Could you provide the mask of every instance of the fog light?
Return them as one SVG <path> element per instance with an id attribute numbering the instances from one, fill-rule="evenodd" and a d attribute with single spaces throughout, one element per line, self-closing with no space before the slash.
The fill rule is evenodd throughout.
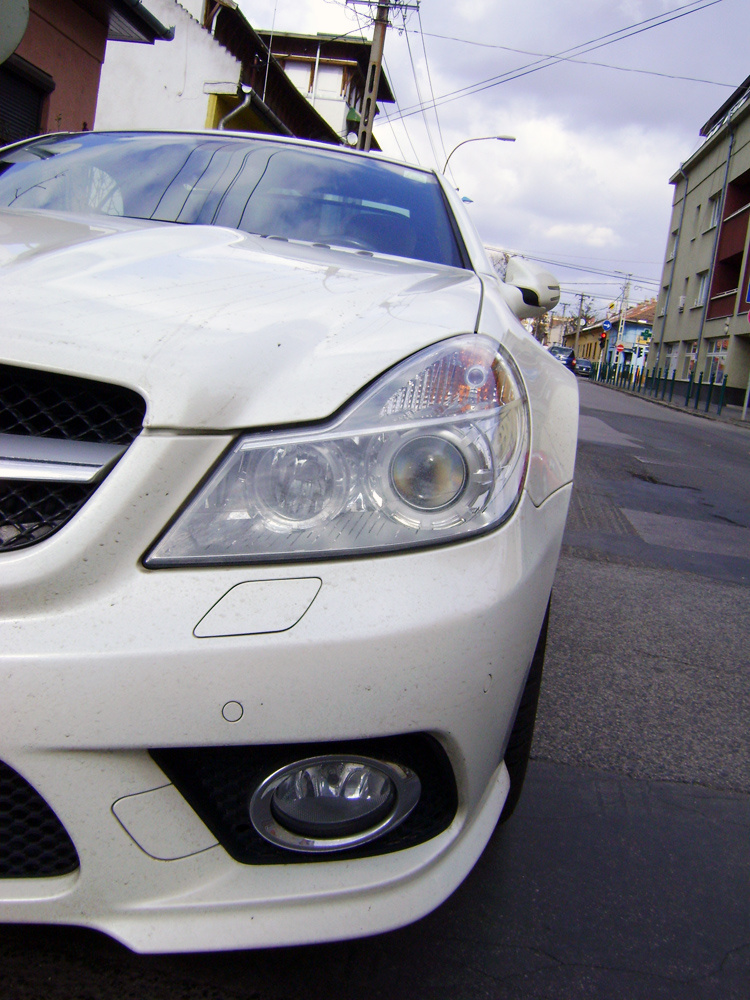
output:
<path id="1" fill-rule="evenodd" d="M 344 757 L 324 756 L 295 762 L 270 775 L 253 794 L 250 804 L 250 817 L 257 832 L 272 843 L 297 851 L 330 851 L 353 847 L 381 836 L 404 820 L 418 802 L 421 788 L 417 775 L 403 766 L 368 758 L 349 756 Z"/>

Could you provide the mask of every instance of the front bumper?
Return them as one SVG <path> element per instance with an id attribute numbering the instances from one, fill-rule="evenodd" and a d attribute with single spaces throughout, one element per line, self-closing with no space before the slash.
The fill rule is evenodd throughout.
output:
<path id="1" fill-rule="evenodd" d="M 227 442 L 216 437 L 181 438 L 175 465 L 173 439 L 153 435 L 140 438 L 73 522 L 42 544 L 4 557 L 4 596 L 0 626 L 0 703 L 4 707 L 0 757 L 34 786 L 56 812 L 78 850 L 81 866 L 74 874 L 50 878 L 0 879 L 0 914 L 3 920 L 76 924 L 101 929 L 138 951 L 206 950 L 301 943 L 371 934 L 417 919 L 444 900 L 472 868 L 497 822 L 509 785 L 501 757 L 547 605 L 571 490 L 565 486 L 538 508 L 525 496 L 509 523 L 489 535 L 458 544 L 399 555 L 274 566 L 145 571 L 139 559 L 194 483 L 196 467 L 209 467 Z M 458 809 L 449 829 L 423 844 L 376 857 L 264 866 L 240 864 L 229 856 L 148 754 L 148 748 L 301 743 L 360 739 L 429 732 L 447 751 L 458 789 Z"/>

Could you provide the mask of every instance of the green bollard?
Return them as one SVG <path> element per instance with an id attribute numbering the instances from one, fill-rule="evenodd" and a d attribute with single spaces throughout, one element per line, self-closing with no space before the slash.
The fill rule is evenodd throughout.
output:
<path id="1" fill-rule="evenodd" d="M 705 407 L 705 412 L 708 413 L 711 402 L 712 396 L 715 380 L 715 371 L 712 371 L 708 389 L 708 393 L 706 402 Z"/>
<path id="2" fill-rule="evenodd" d="M 701 371 L 699 375 L 696 392 L 695 400 L 694 405 L 694 409 L 697 410 L 699 402 L 703 378 L 703 372 Z"/>
<path id="3" fill-rule="evenodd" d="M 720 415 L 724 403 L 725 391 L 728 377 L 725 373 L 721 388 L 717 410 L 717 415 Z"/>
<path id="4" fill-rule="evenodd" d="M 684 406 L 688 407 L 691 396 L 694 376 L 694 372 L 690 371 L 689 375 L 686 396 Z"/>

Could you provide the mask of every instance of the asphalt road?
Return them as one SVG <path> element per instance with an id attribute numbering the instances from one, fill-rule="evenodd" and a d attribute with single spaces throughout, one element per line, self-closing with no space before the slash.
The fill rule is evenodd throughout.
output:
<path id="1" fill-rule="evenodd" d="M 449 901 L 417 924 L 376 938 L 315 947 L 192 956 L 135 956 L 96 933 L 81 930 L 11 927 L 0 930 L 0 997 L 9 1000 L 372 1000 L 388 997 L 415 1000 L 580 1000 L 748 1000 L 750 994 L 750 665 L 748 651 L 750 592 L 750 431 L 677 412 L 586 382 L 581 385 L 581 434 L 575 493 L 553 600 L 550 639 L 533 756 L 521 804 L 510 822 L 498 830 L 474 871 Z"/>

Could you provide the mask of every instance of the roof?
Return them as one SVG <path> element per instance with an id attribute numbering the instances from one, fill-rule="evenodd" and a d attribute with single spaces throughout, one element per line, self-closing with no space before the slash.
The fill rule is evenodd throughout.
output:
<path id="1" fill-rule="evenodd" d="M 107 25 L 107 40 L 135 42 L 152 44 L 157 40 L 172 40 L 174 36 L 174 28 L 163 25 L 144 5 L 140 0 L 78 0 L 80 6 L 85 8 L 96 18 Z"/>
<path id="2" fill-rule="evenodd" d="M 363 37 L 349 36 L 344 37 L 324 33 L 306 34 L 260 30 L 257 32 L 278 59 L 293 56 L 306 56 L 312 59 L 316 58 L 320 46 L 320 59 L 325 60 L 356 62 L 364 81 L 367 75 L 371 49 L 371 41 Z M 382 67 L 376 100 L 385 103 L 395 103 L 395 97 L 393 93 L 384 68 Z"/>
<path id="3" fill-rule="evenodd" d="M 242 81 L 257 91 L 259 110 L 261 104 L 271 115 L 271 119 L 280 119 L 284 126 L 297 137 L 334 144 L 341 144 L 341 138 L 297 89 L 273 56 L 269 59 L 269 50 L 263 38 L 252 26 L 240 10 L 222 6 L 217 15 L 214 28 L 214 39 L 242 62 Z M 268 131 L 277 132 L 277 128 L 270 119 Z"/>
<path id="4" fill-rule="evenodd" d="M 702 127 L 699 134 L 706 138 L 713 130 L 718 125 L 728 116 L 730 112 L 741 105 L 750 95 L 750 75 L 743 82 L 712 116 L 708 120 Z"/>
<path id="5" fill-rule="evenodd" d="M 625 323 L 636 323 L 642 325 L 653 325 L 656 309 L 656 299 L 652 298 L 628 308 L 625 317 Z M 590 331 L 601 329 L 605 319 L 597 319 L 596 321 L 587 326 L 580 332 Z M 620 316 L 618 314 L 609 318 L 613 328 L 618 327 L 620 320 Z"/>
<path id="6" fill-rule="evenodd" d="M 653 323 L 656 309 L 656 299 L 649 299 L 627 310 L 625 318 L 629 322 L 636 322 L 649 324 Z"/>

